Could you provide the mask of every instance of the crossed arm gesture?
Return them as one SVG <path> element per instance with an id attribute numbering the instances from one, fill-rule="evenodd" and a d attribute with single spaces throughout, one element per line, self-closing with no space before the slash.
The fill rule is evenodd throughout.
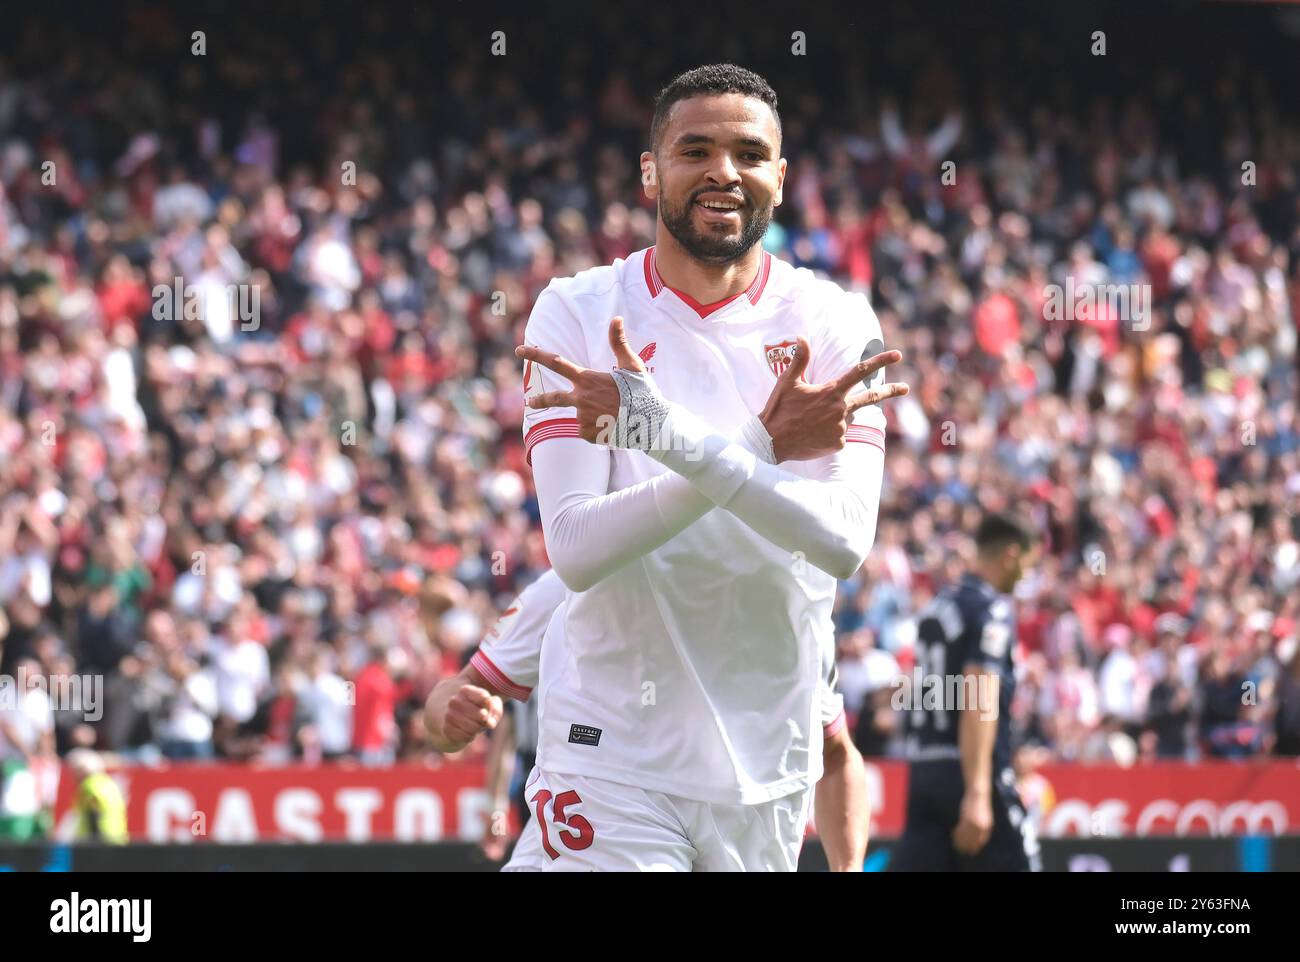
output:
<path id="1" fill-rule="evenodd" d="M 836 379 L 820 384 L 808 384 L 803 378 L 811 356 L 807 339 L 799 337 L 792 362 L 778 379 L 759 418 L 771 439 L 776 462 L 810 460 L 841 450 L 846 443 L 848 426 L 854 413 L 863 407 L 907 394 L 910 388 L 904 383 L 888 383 L 851 394 L 854 388 L 883 368 L 901 361 L 902 355 L 897 350 L 886 351 L 855 364 Z M 550 351 L 527 345 L 516 348 L 517 356 L 559 374 L 574 386 L 569 390 L 545 392 L 528 399 L 528 406 L 537 409 L 575 407 L 581 438 L 594 443 L 604 443 L 609 434 L 608 425 L 619 417 L 622 395 L 614 375 L 582 367 Z M 621 371 L 645 373 L 645 365 L 628 344 L 622 317 L 614 317 L 609 327 L 609 341 Z"/>
<path id="2" fill-rule="evenodd" d="M 840 579 L 853 575 L 874 543 L 884 453 L 865 443 L 847 448 L 849 421 L 858 408 L 909 392 L 901 382 L 855 391 L 859 381 L 902 359 L 898 351 L 887 351 L 853 365 L 832 381 L 814 385 L 802 380 L 811 356 L 807 340 L 799 338 L 791 365 L 780 375 L 763 409 L 742 427 L 738 438 L 725 437 L 681 405 L 666 400 L 627 341 L 621 317 L 610 324 L 609 342 L 620 367 L 608 372 L 590 370 L 534 345 L 516 348 L 516 355 L 565 377 L 573 387 L 532 396 L 527 403 L 534 409 L 573 407 L 581 439 L 610 447 L 638 449 L 670 470 L 618 491 L 609 491 L 609 460 L 595 451 L 552 443 L 534 453 L 535 478 L 552 562 L 570 590 L 585 591 L 616 568 L 659 547 L 715 506 L 725 509 L 761 537 Z M 781 461 L 814 461 L 811 470 L 790 470 Z"/>

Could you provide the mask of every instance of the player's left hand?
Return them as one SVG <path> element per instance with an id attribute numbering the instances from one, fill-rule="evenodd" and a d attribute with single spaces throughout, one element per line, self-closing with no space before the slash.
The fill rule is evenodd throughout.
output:
<path id="1" fill-rule="evenodd" d="M 990 794 L 978 792 L 966 792 L 962 799 L 959 822 L 952 832 L 952 841 L 958 852 L 965 855 L 975 855 L 986 845 L 992 832 L 993 818 Z"/>
<path id="2" fill-rule="evenodd" d="M 563 377 L 573 385 L 572 390 L 544 392 L 527 399 L 527 406 L 534 409 L 546 409 L 558 407 L 575 407 L 579 426 L 579 436 L 596 444 L 601 436 L 608 433 L 608 425 L 618 418 L 620 407 L 620 392 L 611 374 L 581 367 L 554 353 L 529 345 L 516 347 L 516 356 L 544 367 Z M 609 330 L 609 341 L 620 369 L 641 372 L 646 370 L 644 363 L 631 348 L 625 333 L 623 317 L 617 316 L 612 319 Z"/>
<path id="3" fill-rule="evenodd" d="M 779 377 L 759 417 L 772 440 L 776 462 L 810 460 L 841 451 L 846 444 L 848 427 L 856 411 L 863 407 L 910 393 L 906 383 L 890 383 L 849 395 L 852 390 L 884 368 L 902 360 L 902 353 L 896 350 L 885 351 L 859 362 L 834 380 L 820 384 L 809 384 L 802 378 L 810 362 L 810 346 L 805 338 L 799 336 L 791 363 Z"/>

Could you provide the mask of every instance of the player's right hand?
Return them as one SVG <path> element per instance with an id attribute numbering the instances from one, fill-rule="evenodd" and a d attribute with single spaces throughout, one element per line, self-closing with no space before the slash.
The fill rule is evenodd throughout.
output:
<path id="1" fill-rule="evenodd" d="M 806 338 L 799 337 L 792 362 L 780 376 L 760 417 L 773 442 L 773 451 L 777 462 L 809 460 L 839 452 L 846 445 L 848 425 L 855 411 L 865 406 L 908 394 L 909 386 L 904 383 L 890 383 L 849 396 L 854 387 L 881 369 L 902 360 L 902 354 L 896 350 L 886 351 L 858 363 L 834 381 L 814 385 L 802 380 L 810 359 L 810 348 Z"/>
<path id="2" fill-rule="evenodd" d="M 579 436 L 590 442 L 598 443 L 607 424 L 619 416 L 622 397 L 613 376 L 604 372 L 584 368 L 554 353 L 527 344 L 516 348 L 516 356 L 560 375 L 572 384 L 572 390 L 544 392 L 527 398 L 526 405 L 534 409 L 546 409 L 558 407 L 574 407 L 579 427 Z M 641 372 L 647 368 L 639 356 L 632 351 L 626 336 L 623 318 L 617 315 L 610 322 L 609 341 L 620 369 Z"/>
<path id="3" fill-rule="evenodd" d="M 500 721 L 504 710 L 502 699 L 483 688 L 465 683 L 448 700 L 442 728 L 446 737 L 461 748 L 469 744 L 480 732 L 495 728 Z"/>
<path id="4" fill-rule="evenodd" d="M 974 792 L 966 792 L 962 799 L 959 821 L 952 833 L 952 841 L 957 851 L 965 855 L 975 855 L 987 844 L 993 828 L 993 815 L 990 795 L 986 793 Z"/>

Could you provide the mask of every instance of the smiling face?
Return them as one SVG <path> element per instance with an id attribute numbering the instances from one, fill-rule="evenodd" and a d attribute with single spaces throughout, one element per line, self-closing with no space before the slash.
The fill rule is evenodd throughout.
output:
<path id="1" fill-rule="evenodd" d="M 763 101 L 740 94 L 692 96 L 673 105 L 657 153 L 642 154 L 642 170 L 650 163 L 655 164 L 655 177 L 646 183 L 647 196 L 657 199 L 660 219 L 679 245 L 691 256 L 709 264 L 726 264 L 738 259 L 762 240 L 775 207 L 781 203 L 786 161 L 780 157 L 780 136 L 772 111 Z"/>

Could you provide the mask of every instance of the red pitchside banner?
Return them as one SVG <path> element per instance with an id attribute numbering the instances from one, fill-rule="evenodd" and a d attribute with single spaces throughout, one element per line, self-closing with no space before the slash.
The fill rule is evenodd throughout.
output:
<path id="1" fill-rule="evenodd" d="M 453 762 L 438 768 L 410 765 L 376 768 L 329 765 L 306 767 L 258 767 L 245 765 L 192 763 L 157 767 L 128 767 L 111 772 L 125 792 L 128 805 L 128 830 L 132 839 L 151 842 L 356 841 L 384 840 L 421 841 L 476 839 L 482 836 L 488 819 L 483 765 Z M 62 828 L 74 786 L 65 768 L 58 790 L 55 821 Z"/>
<path id="2" fill-rule="evenodd" d="M 266 768 L 227 764 L 124 768 L 114 773 L 128 798 L 128 826 L 133 839 L 156 842 L 337 841 L 478 839 L 488 823 L 481 764 L 450 763 L 437 769 L 411 765 L 380 768 L 338 766 Z M 1300 832 L 1300 764 L 1274 761 L 1259 763 L 1160 763 L 1124 769 L 1113 765 L 1050 765 L 1041 770 L 1034 791 L 1045 809 L 1040 830 L 1043 835 L 1198 835 L 1283 834 Z M 907 766 L 895 760 L 867 763 L 874 835 L 893 838 L 901 832 L 905 818 Z M 56 815 L 64 829 L 73 786 L 65 771 L 59 785 Z"/>
<path id="3" fill-rule="evenodd" d="M 1221 761 L 1192 764 L 1165 762 L 1122 768 L 1118 766 L 1060 765 L 1045 766 L 1041 772 L 1056 798 L 1043 819 L 1044 836 L 1100 835 L 1105 836 L 1190 835 L 1233 836 L 1247 834 L 1279 835 L 1300 833 L 1300 762 L 1279 760 L 1241 763 Z"/>
<path id="4" fill-rule="evenodd" d="M 1040 834 L 1050 837 L 1095 835 L 1106 837 L 1161 835 L 1201 835 L 1218 836 L 1252 834 L 1277 835 L 1300 832 L 1300 762 L 1270 761 L 1239 763 L 1219 761 L 1198 763 L 1162 762 L 1125 768 L 1116 765 L 1054 764 L 1042 767 L 1028 784 L 1022 783 L 1022 795 L 1027 804 L 1039 799 Z M 868 784 L 874 812 L 872 831 L 882 837 L 896 836 L 902 832 L 906 811 L 907 766 L 903 762 L 868 763 Z"/>

